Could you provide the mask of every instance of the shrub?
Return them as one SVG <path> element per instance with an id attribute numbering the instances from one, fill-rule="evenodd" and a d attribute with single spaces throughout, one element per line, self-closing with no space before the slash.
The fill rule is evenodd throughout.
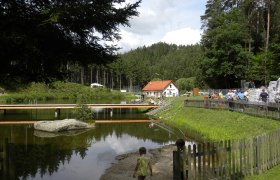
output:
<path id="1" fill-rule="evenodd" d="M 76 118 L 82 121 L 91 120 L 93 119 L 93 113 L 90 108 L 86 105 L 82 104 L 77 104 L 76 108 L 75 109 Z"/>

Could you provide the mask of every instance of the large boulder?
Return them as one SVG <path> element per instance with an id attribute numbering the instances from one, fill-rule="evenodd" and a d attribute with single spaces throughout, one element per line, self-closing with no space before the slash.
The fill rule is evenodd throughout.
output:
<path id="1" fill-rule="evenodd" d="M 35 123 L 34 122 L 34 127 L 37 131 L 38 130 L 49 132 L 59 132 L 63 131 L 74 130 L 90 128 L 95 127 L 92 125 L 88 125 L 90 124 L 80 121 L 79 121 L 75 119 L 66 119 L 62 120 L 46 121 L 39 121 Z"/>

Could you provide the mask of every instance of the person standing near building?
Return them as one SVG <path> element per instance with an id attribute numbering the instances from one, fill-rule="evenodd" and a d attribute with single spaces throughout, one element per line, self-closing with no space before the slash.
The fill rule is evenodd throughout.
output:
<path id="1" fill-rule="evenodd" d="M 144 180 L 148 174 L 148 169 L 150 172 L 150 176 L 152 176 L 152 169 L 150 161 L 150 157 L 146 156 L 146 149 L 145 147 L 141 147 L 140 149 L 139 147 L 139 151 L 140 157 L 137 158 L 137 162 L 133 176 L 135 178 L 137 174 L 138 180 Z"/>

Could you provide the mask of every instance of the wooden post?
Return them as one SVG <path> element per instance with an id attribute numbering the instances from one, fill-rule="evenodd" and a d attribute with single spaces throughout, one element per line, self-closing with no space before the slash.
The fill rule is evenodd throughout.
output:
<path id="1" fill-rule="evenodd" d="M 180 164 L 180 153 L 177 151 L 173 151 L 173 180 L 176 180 L 181 179 Z"/>
<path id="2" fill-rule="evenodd" d="M 203 171 L 202 178 L 203 179 L 207 179 L 206 176 L 206 170 L 207 172 L 206 163 L 207 158 L 206 160 L 207 152 L 206 147 L 207 149 L 207 147 L 205 143 L 203 143 L 202 150 L 203 157 L 202 162 L 203 160 L 202 169 L 202 173 Z M 209 167 L 209 164 L 208 165 Z"/>
<path id="3" fill-rule="evenodd" d="M 236 179 L 236 175 L 235 177 L 236 171 L 236 165 L 235 152 L 236 148 L 235 150 L 235 142 L 237 141 L 233 140 L 232 141 L 232 147 L 231 145 L 232 149 L 231 154 L 232 152 L 231 156 L 232 154 L 232 171 L 233 179 Z"/>
<path id="4" fill-rule="evenodd" d="M 231 171 L 232 173 L 231 166 L 232 168 L 232 163 L 231 152 L 232 154 L 231 149 L 232 149 L 231 144 L 231 140 L 229 140 L 228 139 L 226 148 L 227 158 L 227 165 L 228 163 L 227 167 L 228 167 L 227 175 L 230 179 L 231 175 Z"/>
<path id="5" fill-rule="evenodd" d="M 58 107 L 55 111 L 55 116 L 56 118 L 60 118 L 61 111 Z"/>
<path id="6" fill-rule="evenodd" d="M 192 155 L 191 145 L 188 145 L 187 153 L 188 165 L 188 179 L 190 180 L 194 179 L 193 172 L 192 161 L 192 157 L 194 157 L 194 155 Z"/>
<path id="7" fill-rule="evenodd" d="M 239 167 L 240 171 L 239 169 L 239 178 L 241 179 L 242 178 L 243 166 L 242 160 L 243 156 L 243 140 L 241 140 L 243 139 L 239 140 L 239 165 L 240 163 Z"/>
<path id="8" fill-rule="evenodd" d="M 203 153 L 202 150 L 201 144 L 198 144 L 198 150 L 197 154 L 198 158 L 198 178 L 196 179 L 200 179 L 198 180 L 202 179 L 202 174 L 201 161 L 201 157 Z"/>

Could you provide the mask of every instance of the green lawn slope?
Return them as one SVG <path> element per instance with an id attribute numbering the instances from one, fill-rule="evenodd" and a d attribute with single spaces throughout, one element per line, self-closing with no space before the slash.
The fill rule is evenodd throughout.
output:
<path id="1" fill-rule="evenodd" d="M 183 107 L 183 97 L 179 97 L 174 99 L 169 109 L 165 111 L 159 112 L 156 116 L 161 119 L 167 124 L 179 129 L 185 134 L 189 134 L 190 131 L 194 134 L 199 135 L 200 140 L 210 140 L 214 141 L 232 139 L 238 139 L 257 136 L 258 135 L 264 134 L 280 128 L 280 122 L 275 120 L 257 117 L 252 116 L 236 112 L 229 111 L 225 110 L 215 110 L 199 108 Z M 277 166 L 272 169 L 261 175 L 248 177 L 244 178 L 247 180 L 257 180 L 266 179 L 273 180 L 280 179 L 280 166 Z"/>

